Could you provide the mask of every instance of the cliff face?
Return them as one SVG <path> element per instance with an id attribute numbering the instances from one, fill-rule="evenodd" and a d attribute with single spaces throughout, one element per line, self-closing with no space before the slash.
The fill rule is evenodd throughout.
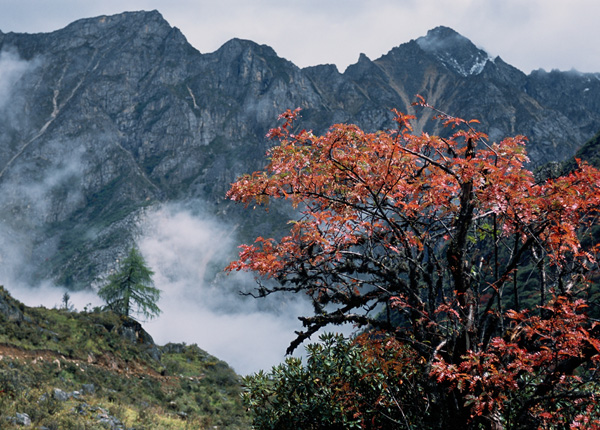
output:
<path id="1" fill-rule="evenodd" d="M 494 59 L 449 28 L 436 28 L 423 37 L 396 47 L 374 62 L 364 55 L 342 74 L 330 64 L 302 69 L 279 57 L 271 48 L 234 38 L 214 53 L 202 54 L 189 45 L 183 35 L 155 12 L 138 12 L 80 20 L 59 31 L 46 34 L 0 34 L 0 222 L 0 253 L 5 264 L 12 264 L 10 251 L 17 243 L 22 252 L 14 258 L 34 263 L 24 273 L 31 281 L 48 278 L 72 288 L 82 288 L 106 269 L 134 236 L 137 217 L 144 208 L 161 202 L 201 200 L 205 211 L 242 225 L 248 233 L 259 223 L 277 224 L 256 214 L 248 215 L 222 199 L 230 184 L 239 174 L 261 168 L 265 164 L 266 134 L 284 109 L 302 107 L 303 127 L 322 132 L 335 122 L 353 122 L 369 130 L 393 126 L 391 108 L 414 113 L 411 104 L 418 93 L 439 109 L 466 118 L 478 118 L 493 140 L 520 133 L 529 136 L 529 152 L 534 165 L 567 158 L 600 128 L 600 75 L 537 71 L 527 76 L 498 58 Z M 417 123 L 417 129 L 443 133 L 426 112 Z"/>

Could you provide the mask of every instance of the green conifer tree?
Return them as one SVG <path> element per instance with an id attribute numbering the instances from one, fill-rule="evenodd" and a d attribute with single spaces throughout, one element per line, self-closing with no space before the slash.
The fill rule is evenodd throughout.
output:
<path id="1" fill-rule="evenodd" d="M 128 255 L 121 263 L 119 269 L 108 277 L 107 284 L 98 290 L 98 294 L 106 303 L 108 308 L 119 314 L 130 318 L 132 313 L 140 314 L 146 318 L 151 319 L 159 315 L 161 311 L 157 304 L 160 297 L 161 291 L 154 287 L 152 276 L 154 272 L 148 268 L 144 259 L 138 249 L 134 245 L 131 249 Z"/>

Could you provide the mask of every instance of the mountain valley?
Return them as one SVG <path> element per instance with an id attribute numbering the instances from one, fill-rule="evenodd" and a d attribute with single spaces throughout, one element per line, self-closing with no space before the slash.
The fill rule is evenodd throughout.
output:
<path id="1" fill-rule="evenodd" d="M 46 415 L 35 422 L 51 428 L 48 410 L 56 407 L 55 424 L 72 419 L 68 412 L 84 403 L 89 417 L 104 413 L 138 428 L 152 428 L 154 418 L 172 420 L 172 428 L 184 428 L 184 421 L 234 429 L 248 427 L 239 402 L 239 377 L 280 358 L 298 325 L 297 316 L 311 307 L 295 297 L 258 302 L 237 293 L 256 287 L 251 276 L 223 275 L 223 268 L 236 256 L 238 244 L 252 242 L 256 236 L 280 236 L 297 213 L 282 203 L 248 210 L 224 197 L 238 176 L 261 169 L 267 163 L 268 131 L 278 124 L 278 116 L 287 109 L 301 108 L 300 127 L 324 134 L 333 123 L 354 123 L 368 131 L 395 128 L 393 108 L 415 115 L 414 130 L 443 135 L 448 132 L 432 119 L 435 114 L 413 105 L 418 94 L 442 112 L 478 121 L 492 142 L 521 133 L 526 136 L 531 169 L 568 169 L 576 156 L 599 166 L 600 74 L 538 70 L 526 74 L 480 48 L 448 27 L 436 27 L 420 38 L 398 45 L 374 61 L 363 54 L 343 72 L 329 64 L 300 68 L 278 55 L 270 46 L 233 38 L 213 53 L 200 53 L 156 11 L 85 18 L 52 33 L 24 34 L 0 32 L 0 285 L 4 284 L 0 309 L 3 331 L 0 342 L 0 402 L 16 421 L 15 395 L 34 412 L 26 412 L 35 421 L 34 403 L 54 392 L 72 393 L 93 382 L 96 392 L 56 403 L 54 397 L 45 397 Z M 163 290 L 163 316 L 142 327 L 86 305 L 81 311 L 24 305 L 9 296 L 28 296 L 32 287 L 92 295 L 135 242 L 156 271 L 155 285 Z M 49 378 L 22 395 L 16 393 L 44 373 Z M 157 346 L 148 333 L 161 330 Z M 144 418 L 144 404 L 157 414 Z M 133 405 L 125 403 L 128 396 L 137 398 Z M 127 324 L 136 325 L 132 336 Z M 81 376 L 87 372 L 96 382 Z"/>

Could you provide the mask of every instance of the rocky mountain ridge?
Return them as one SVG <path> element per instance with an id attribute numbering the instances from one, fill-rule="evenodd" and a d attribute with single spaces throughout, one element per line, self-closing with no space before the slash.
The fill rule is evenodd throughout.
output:
<path id="1" fill-rule="evenodd" d="M 235 38 L 212 53 L 201 53 L 191 46 L 179 30 L 170 26 L 157 11 L 128 13 L 79 20 L 60 30 L 45 34 L 0 33 L 0 70 L 5 70 L 0 81 L 0 223 L 0 254 L 4 265 L 11 268 L 11 276 L 33 283 L 48 279 L 72 289 L 85 288 L 110 267 L 132 240 L 145 210 L 166 202 L 180 201 L 237 227 L 241 240 L 251 240 L 255 232 L 276 231 L 288 215 L 275 206 L 269 215 L 245 212 L 223 199 L 229 185 L 239 174 L 259 169 L 265 164 L 266 134 L 284 109 L 302 107 L 302 127 L 322 133 L 334 122 L 353 122 L 368 130 L 393 127 L 391 108 L 417 114 L 416 130 L 444 133 L 437 123 L 430 121 L 433 113 L 419 110 L 411 105 L 418 93 L 442 111 L 466 118 L 478 118 L 492 140 L 523 133 L 529 138 L 528 151 L 534 165 L 566 159 L 600 129 L 600 74 L 537 71 L 527 75 L 497 58 L 493 59 L 467 39 L 447 27 L 437 27 L 421 38 L 399 45 L 374 61 L 363 55 L 341 74 L 334 65 L 300 68 L 278 56 L 270 47 Z"/>

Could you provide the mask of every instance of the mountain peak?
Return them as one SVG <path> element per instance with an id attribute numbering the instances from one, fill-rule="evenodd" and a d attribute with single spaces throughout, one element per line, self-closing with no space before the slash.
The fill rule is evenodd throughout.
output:
<path id="1" fill-rule="evenodd" d="M 126 22 L 132 24 L 138 22 L 157 22 L 163 24 L 168 24 L 161 14 L 156 9 L 151 11 L 136 11 L 124 12 L 112 15 L 102 15 L 91 18 L 85 18 L 77 20 L 68 25 L 67 27 L 78 27 L 88 25 L 101 25 L 109 27 L 113 25 L 117 25 Z"/>
<path id="2" fill-rule="evenodd" d="M 470 40 L 448 27 L 440 26 L 428 31 L 426 36 L 418 38 L 416 42 L 422 50 L 434 56 L 450 70 L 463 76 L 475 75 L 480 74 L 488 60 L 491 60 L 490 56 L 484 51 L 476 47 Z"/>
<path id="3" fill-rule="evenodd" d="M 277 57 L 277 53 L 270 46 L 262 44 L 262 45 L 255 42 L 251 40 L 238 38 L 234 38 L 224 43 L 217 51 L 223 51 L 234 52 L 251 50 L 252 51 L 259 52 L 260 54 L 272 57 Z"/>
<path id="4" fill-rule="evenodd" d="M 107 29 L 116 28 L 123 32 L 132 33 L 136 33 L 140 32 L 145 33 L 149 31 L 154 32 L 166 33 L 171 30 L 171 26 L 156 9 L 151 11 L 143 11 L 125 12 L 113 15 L 105 15 L 78 20 L 68 25 L 64 30 L 70 30 L 82 35 L 87 36 L 104 33 Z"/>
<path id="5" fill-rule="evenodd" d="M 450 27 L 442 26 L 438 26 L 432 29 L 427 32 L 427 36 L 422 38 L 441 38 L 456 37 L 468 40 L 468 39 L 461 35 Z"/>
<path id="6" fill-rule="evenodd" d="M 421 37 L 416 40 L 420 47 L 427 52 L 438 52 L 457 47 L 472 49 L 473 48 L 478 49 L 472 43 L 471 41 L 454 30 L 448 27 L 443 26 L 439 26 L 428 31 L 426 36 Z"/>

